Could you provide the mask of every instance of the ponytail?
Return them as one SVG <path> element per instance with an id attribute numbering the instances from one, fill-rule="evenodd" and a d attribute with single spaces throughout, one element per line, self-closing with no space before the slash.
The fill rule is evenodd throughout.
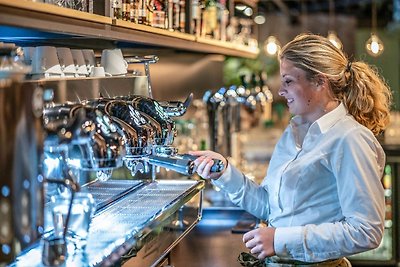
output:
<path id="1" fill-rule="evenodd" d="M 347 83 L 343 91 L 343 101 L 349 112 L 358 122 L 371 130 L 376 135 L 380 134 L 390 122 L 390 114 L 391 92 L 384 80 L 382 79 L 377 71 L 365 62 L 358 61 L 351 63 L 349 70 L 345 71 L 347 75 Z"/>

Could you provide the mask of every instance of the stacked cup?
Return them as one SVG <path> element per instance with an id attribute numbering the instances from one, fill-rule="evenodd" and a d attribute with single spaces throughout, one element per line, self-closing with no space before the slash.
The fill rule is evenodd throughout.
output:
<path id="1" fill-rule="evenodd" d="M 57 50 L 58 58 L 63 72 L 65 77 L 77 77 L 77 72 L 72 53 L 70 48 L 64 47 L 58 47 Z"/>
<path id="2" fill-rule="evenodd" d="M 108 73 L 112 75 L 113 76 L 124 76 L 127 74 L 128 64 L 124 59 L 121 49 L 105 49 L 102 51 L 101 62 L 101 66 L 104 67 L 106 73 Z"/>
<path id="3" fill-rule="evenodd" d="M 32 60 L 32 78 L 59 78 L 64 76 L 63 71 L 58 58 L 57 51 L 56 47 L 52 46 L 36 46 L 33 55 L 31 56 Z"/>
<path id="4" fill-rule="evenodd" d="M 85 77 L 89 75 L 89 73 L 87 69 L 87 65 L 86 65 L 84 56 L 82 50 L 78 49 L 71 49 L 72 56 L 76 69 L 77 77 Z"/>

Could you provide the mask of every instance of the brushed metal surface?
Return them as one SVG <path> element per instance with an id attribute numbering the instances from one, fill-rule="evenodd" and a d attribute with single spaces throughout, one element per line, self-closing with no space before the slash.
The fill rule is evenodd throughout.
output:
<path id="1" fill-rule="evenodd" d="M 66 266 L 108 266 L 120 261 L 122 256 L 133 250 L 142 254 L 141 259 L 137 266 L 143 266 L 143 259 L 148 259 L 151 265 L 159 261 L 190 231 L 201 218 L 201 204 L 202 198 L 198 197 L 204 186 L 204 181 L 186 180 L 160 180 L 153 182 L 146 183 L 111 204 L 101 211 L 93 218 L 89 231 L 88 243 L 86 249 L 85 258 L 78 254 L 69 256 L 66 262 Z M 11 266 L 43 266 L 41 259 L 42 248 L 40 243 L 36 243 L 32 248 L 21 254 Z M 150 252 L 145 248 L 153 250 L 158 244 L 163 244 L 162 251 Z M 189 207 L 189 212 L 185 212 L 184 206 Z M 168 243 L 161 239 L 168 236 Z M 174 233 L 173 237 L 167 233 Z"/>

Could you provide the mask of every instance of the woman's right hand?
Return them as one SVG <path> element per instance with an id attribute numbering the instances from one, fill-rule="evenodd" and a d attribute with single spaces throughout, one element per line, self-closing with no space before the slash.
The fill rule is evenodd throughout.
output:
<path id="1" fill-rule="evenodd" d="M 199 157 L 193 162 L 196 166 L 196 171 L 200 177 L 204 178 L 205 179 L 217 179 L 223 174 L 227 167 L 228 162 L 227 161 L 221 154 L 211 151 L 189 151 L 189 154 L 192 155 Z M 214 164 L 214 160 L 213 159 L 221 160 L 222 161 L 224 165 L 224 169 L 222 171 L 218 172 L 210 172 L 211 168 Z"/>

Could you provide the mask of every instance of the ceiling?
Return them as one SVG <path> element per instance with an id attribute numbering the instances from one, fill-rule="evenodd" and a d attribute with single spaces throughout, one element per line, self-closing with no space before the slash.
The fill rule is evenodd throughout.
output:
<path id="1" fill-rule="evenodd" d="M 291 23 L 297 24 L 300 15 L 308 14 L 325 13 L 329 18 L 329 14 L 337 16 L 341 15 L 354 16 L 357 18 L 357 27 L 371 27 L 372 5 L 374 2 L 376 6 L 377 28 L 385 27 L 393 21 L 395 8 L 397 15 L 400 11 L 399 9 L 400 3 L 394 8 L 394 2 L 400 0 L 332 0 L 332 2 L 328 0 L 259 0 L 258 5 L 258 12 L 267 16 L 272 13 L 276 14 L 281 13 L 289 17 Z M 335 8 L 330 12 L 330 3 Z"/>

